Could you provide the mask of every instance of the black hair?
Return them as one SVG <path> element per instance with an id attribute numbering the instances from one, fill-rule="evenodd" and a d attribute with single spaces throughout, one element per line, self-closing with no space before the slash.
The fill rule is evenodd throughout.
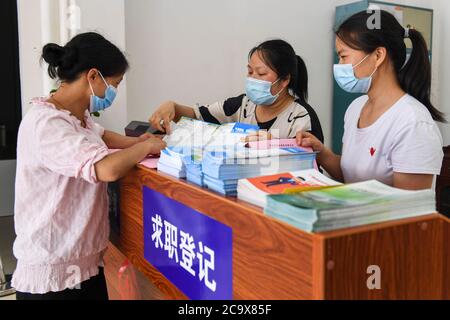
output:
<path id="1" fill-rule="evenodd" d="M 428 48 L 425 39 L 419 31 L 412 29 L 406 30 L 391 13 L 383 10 L 379 10 L 381 25 L 372 28 L 368 22 L 373 18 L 373 13 L 364 11 L 358 13 L 352 16 L 340 25 L 336 32 L 337 37 L 353 49 L 371 53 L 380 47 L 384 47 L 387 51 L 388 56 L 392 62 L 399 82 L 402 89 L 426 106 L 435 121 L 446 122 L 444 114 L 435 108 L 431 102 L 430 98 L 431 92 L 431 66 Z M 412 50 L 410 58 L 407 62 L 407 50 L 405 40 L 406 36 L 412 41 Z"/>
<path id="2" fill-rule="evenodd" d="M 51 78 L 67 82 L 72 82 L 78 79 L 80 74 L 93 68 L 98 69 L 104 77 L 108 77 L 117 76 L 123 74 L 128 70 L 129 66 L 127 59 L 120 49 L 98 33 L 90 32 L 77 35 L 63 47 L 51 42 L 43 47 L 42 59 L 49 64 L 48 69 L 48 73 Z"/>
<path id="3" fill-rule="evenodd" d="M 306 103 L 308 99 L 308 74 L 305 62 L 300 56 L 297 56 L 292 46 L 284 40 L 277 39 L 264 42 L 252 49 L 249 54 L 249 60 L 255 52 L 259 53 L 264 62 L 280 77 L 278 78 L 285 80 L 290 76 L 291 78 L 288 88 L 292 90 L 300 101 Z"/>

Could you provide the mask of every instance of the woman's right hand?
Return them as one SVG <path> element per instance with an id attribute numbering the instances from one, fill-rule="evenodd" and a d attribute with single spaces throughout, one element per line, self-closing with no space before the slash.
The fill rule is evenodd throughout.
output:
<path id="1" fill-rule="evenodd" d="M 169 101 L 162 104 L 154 113 L 149 120 L 152 127 L 158 130 L 167 134 L 171 134 L 170 123 L 174 120 L 176 113 L 176 105 L 173 101 Z"/>
<path id="2" fill-rule="evenodd" d="M 322 142 L 318 139 L 312 134 L 308 132 L 298 132 L 296 136 L 296 141 L 298 146 L 306 148 L 311 148 L 316 152 L 320 152 L 324 151 L 325 148 Z"/>
<path id="3" fill-rule="evenodd" d="M 318 153 L 316 158 L 317 162 L 322 168 L 326 170 L 329 175 L 334 179 L 341 182 L 345 181 L 341 167 L 341 156 L 334 154 L 332 150 L 328 148 L 318 139 L 312 134 L 308 132 L 298 132 L 296 136 L 296 141 L 298 146 L 306 148 L 312 148 L 314 152 Z"/>
<path id="4" fill-rule="evenodd" d="M 168 146 L 167 145 L 161 138 L 154 136 L 141 143 L 144 143 L 148 149 L 148 154 L 151 155 L 158 155 L 162 152 L 160 151 L 164 149 Z"/>

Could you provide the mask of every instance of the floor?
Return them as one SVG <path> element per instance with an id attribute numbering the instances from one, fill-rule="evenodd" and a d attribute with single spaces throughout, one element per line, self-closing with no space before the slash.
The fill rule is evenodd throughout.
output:
<path id="1" fill-rule="evenodd" d="M 14 222 L 14 217 L 12 216 L 10 217 L 0 217 L 0 257 L 2 258 L 3 266 L 5 274 L 12 274 L 15 269 L 17 260 L 15 259 L 12 251 L 13 243 L 15 239 Z M 15 300 L 15 295 L 11 296 L 0 298 L 0 300 Z"/>
<path id="2" fill-rule="evenodd" d="M 111 243 L 105 255 L 105 274 L 107 282 L 110 300 L 131 300 L 164 299 L 159 290 L 138 270 L 132 265 L 128 263 L 127 259 L 116 247 L 113 243 L 117 243 L 118 239 L 114 232 L 111 232 Z M 14 221 L 14 217 L 0 217 L 0 255 L 2 258 L 4 270 L 6 274 L 12 274 L 15 269 L 17 262 L 13 254 L 12 249 L 15 238 Z M 15 295 L 4 297 L 0 297 L 0 300 L 15 300 Z"/>

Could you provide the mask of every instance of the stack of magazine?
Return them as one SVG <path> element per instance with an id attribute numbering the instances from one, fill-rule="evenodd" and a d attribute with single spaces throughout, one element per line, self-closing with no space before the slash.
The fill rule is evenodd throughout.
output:
<path id="1" fill-rule="evenodd" d="M 221 125 L 212 124 L 184 117 L 176 124 L 172 123 L 172 134 L 164 138 L 168 146 L 162 151 L 158 166 L 158 170 L 178 178 L 185 178 L 190 182 L 203 186 L 225 195 L 236 196 L 238 181 L 240 179 L 282 172 L 302 170 L 314 168 L 316 155 L 311 149 L 304 149 L 296 146 L 295 140 L 276 140 L 246 144 L 242 140 L 251 133 L 259 130 L 258 126 L 239 123 L 232 123 Z"/>
<path id="2" fill-rule="evenodd" d="M 229 148 L 242 147 L 246 145 L 240 140 L 250 133 L 259 130 L 258 126 L 236 123 L 231 123 L 222 125 L 218 125 L 184 117 L 177 123 L 171 123 L 172 133 L 163 139 L 167 144 L 167 148 L 161 152 L 160 160 L 158 164 L 158 170 L 178 178 L 185 178 L 199 185 L 203 185 L 203 177 L 201 171 L 201 164 L 203 155 L 206 150 L 224 150 Z"/>
<path id="3" fill-rule="evenodd" d="M 237 195 L 238 180 L 253 177 L 255 177 L 289 171 L 294 171 L 314 168 L 315 164 L 316 154 L 310 150 L 298 148 L 268 149 L 260 149 L 244 148 L 227 152 L 220 152 L 214 151 L 205 153 L 202 164 L 202 171 L 204 175 L 204 182 L 207 187 L 221 194 L 235 196 Z"/>
<path id="4" fill-rule="evenodd" d="M 324 187 L 340 185 L 341 184 L 327 177 L 315 169 L 301 171 L 281 173 L 273 175 L 257 177 L 239 180 L 237 190 L 238 198 L 242 200 L 253 204 L 260 207 L 265 207 L 266 203 L 266 199 L 268 195 L 281 194 L 288 192 L 293 192 L 306 191 Z"/>
<path id="5" fill-rule="evenodd" d="M 267 203 L 264 211 L 268 215 L 281 220 L 308 232 L 320 232 L 377 223 L 429 214 L 436 212 L 435 195 L 432 190 L 412 191 L 406 191 L 387 186 L 377 181 L 373 180 L 365 182 L 324 188 L 316 190 L 289 193 L 267 196 Z"/>

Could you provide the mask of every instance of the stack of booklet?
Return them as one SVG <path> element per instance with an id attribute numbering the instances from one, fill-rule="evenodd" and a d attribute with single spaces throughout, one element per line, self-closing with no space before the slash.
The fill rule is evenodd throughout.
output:
<path id="1" fill-rule="evenodd" d="M 435 195 L 432 190 L 414 191 L 406 191 L 387 186 L 377 181 L 371 181 L 325 188 L 316 190 L 267 196 L 267 203 L 265 209 L 265 214 L 279 219 L 308 232 L 320 232 L 377 223 L 429 214 L 436 212 Z"/>
<path id="2" fill-rule="evenodd" d="M 245 148 L 222 152 L 214 151 L 205 153 L 202 162 L 202 171 L 204 175 L 204 183 L 208 188 L 225 195 L 235 196 L 237 193 L 238 180 L 246 178 L 255 177 L 283 172 L 311 169 L 315 167 L 316 154 L 310 150 L 297 147 L 298 148 L 266 149 L 261 149 Z"/>
<path id="3" fill-rule="evenodd" d="M 167 147 L 166 149 L 162 150 L 159 161 L 157 165 L 157 170 L 178 178 L 186 178 L 186 168 L 184 162 L 184 158 L 189 156 L 195 153 L 195 148 L 171 147 Z"/>
<path id="4" fill-rule="evenodd" d="M 237 190 L 239 200 L 240 199 L 261 207 L 265 207 L 266 203 L 266 199 L 268 195 L 281 194 L 288 192 L 306 191 L 324 187 L 325 186 L 335 186 L 341 184 L 320 173 L 318 170 L 312 169 L 301 171 L 282 173 L 266 176 L 243 179 L 239 180 Z"/>
<path id="5" fill-rule="evenodd" d="M 171 123 L 172 134 L 165 137 L 164 140 L 167 144 L 167 148 L 161 152 L 161 156 L 158 165 L 158 170 L 178 178 L 187 178 L 191 181 L 203 186 L 203 177 L 201 171 L 201 162 L 205 150 L 219 150 L 232 149 L 236 147 L 244 147 L 244 143 L 240 141 L 250 133 L 259 130 L 258 126 L 236 123 L 231 123 L 222 125 L 218 125 L 184 117 L 177 123 Z"/>
<path id="6" fill-rule="evenodd" d="M 168 146 L 161 152 L 161 156 L 157 166 L 158 170 L 178 178 L 186 178 L 191 182 L 210 189 L 225 195 L 236 196 L 238 181 L 240 179 L 284 172 L 294 171 L 314 168 L 316 155 L 311 149 L 298 148 L 294 140 L 273 140 L 246 144 L 241 140 L 251 133 L 259 130 L 258 126 L 239 123 L 232 123 L 221 125 L 212 124 L 184 117 L 176 124 L 172 123 L 172 134 L 164 138 Z"/>

